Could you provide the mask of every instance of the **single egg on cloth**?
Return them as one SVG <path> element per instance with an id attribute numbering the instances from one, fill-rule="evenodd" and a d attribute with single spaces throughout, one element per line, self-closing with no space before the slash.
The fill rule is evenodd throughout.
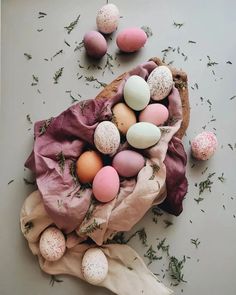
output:
<path id="1" fill-rule="evenodd" d="M 196 136 L 193 140 L 191 144 L 191 146 L 192 156 L 198 160 L 207 160 L 213 155 L 216 150 L 218 144 L 216 136 L 212 132 L 204 131 Z"/>
<path id="2" fill-rule="evenodd" d="M 110 201 L 114 199 L 117 195 L 119 190 L 120 183 L 119 181 L 119 177 L 117 171 L 111 166 L 105 166 L 97 173 L 94 179 L 92 187 L 93 193 L 96 199 L 101 202 L 105 203 Z"/>
<path id="3" fill-rule="evenodd" d="M 56 261 L 60 259 L 63 255 L 66 249 L 66 245 L 65 238 L 63 234 L 60 230 L 55 227 L 48 227 L 42 234 L 40 238 L 39 245 L 39 249 L 42 256 L 48 261 Z"/>
<path id="4" fill-rule="evenodd" d="M 112 154 L 117 151 L 118 148 L 120 143 L 120 136 L 119 131 L 116 126 L 112 122 L 108 121 L 104 121 L 100 123 L 99 123 L 95 130 L 94 135 L 94 143 L 96 147 L 101 153 L 106 154 Z"/>
<path id="5" fill-rule="evenodd" d="M 125 29 L 118 34 L 116 40 L 117 45 L 118 47 L 121 51 L 129 53 L 137 51 L 142 48 L 145 44 L 147 40 L 147 36 L 145 32 L 142 29 L 134 27 L 135 28 L 129 28 Z"/>
<path id="6" fill-rule="evenodd" d="M 135 75 L 132 75 L 132 76 L 128 78 L 124 86 L 123 95 L 124 95 L 124 99 L 127 105 L 131 108 L 136 111 L 139 111 L 145 108 L 148 104 L 150 100 L 150 91 L 149 87 L 147 83 L 144 79 L 139 76 Z"/>
<path id="7" fill-rule="evenodd" d="M 134 111 L 130 108 L 124 103 L 117 103 L 113 108 L 112 110 L 113 114 L 113 118 L 112 120 L 116 125 L 120 132 L 125 135 L 127 132 L 130 126 L 131 126 L 137 122 L 136 117 Z"/>
<path id="8" fill-rule="evenodd" d="M 98 11 L 96 19 L 97 27 L 99 31 L 105 34 L 109 34 L 113 32 L 117 29 L 120 16 L 119 10 L 118 10 L 117 6 L 111 3 L 105 5 Z"/>
<path id="9" fill-rule="evenodd" d="M 153 70 L 149 76 L 147 80 L 147 82 L 150 88 L 151 98 L 156 101 L 161 100 L 168 96 L 173 86 L 173 79 L 172 74 L 170 70 L 167 66 L 159 66 Z"/>
<path id="10" fill-rule="evenodd" d="M 103 163 L 101 155 L 98 152 L 90 150 L 92 151 L 87 151 L 81 154 L 76 163 L 76 170 L 78 178 L 81 183 L 91 183 L 93 180 L 98 171 L 103 167 Z"/>
<path id="11" fill-rule="evenodd" d="M 145 149 L 150 147 L 154 145 L 159 141 L 161 136 L 161 132 L 159 128 L 155 125 L 151 123 L 145 122 L 140 122 L 131 126 L 128 131 L 126 135 L 127 140 L 129 144 L 135 148 L 140 149 Z"/>
<path id="12" fill-rule="evenodd" d="M 91 284 L 96 285 L 102 282 L 106 277 L 108 273 L 108 261 L 105 255 L 101 249 L 97 248 L 89 248 L 85 253 L 82 259 L 82 273 L 86 281 Z"/>
<path id="13" fill-rule="evenodd" d="M 159 103 L 152 103 L 154 104 L 150 104 L 140 113 L 139 117 L 139 121 L 142 122 L 148 122 L 158 126 L 162 125 L 167 121 L 169 114 L 169 112 L 167 108 L 163 105 Z"/>
<path id="14" fill-rule="evenodd" d="M 145 164 L 145 160 L 143 156 L 141 154 L 131 150 L 125 150 L 116 154 L 114 158 L 113 159 L 112 165 L 116 170 L 120 176 L 127 177 L 135 177 L 144 166 Z"/>
<path id="15" fill-rule="evenodd" d="M 90 31 L 85 34 L 83 40 L 85 49 L 87 54 L 92 57 L 95 58 L 100 58 L 104 56 L 106 54 L 107 50 L 107 42 L 102 34 L 96 31 Z"/>

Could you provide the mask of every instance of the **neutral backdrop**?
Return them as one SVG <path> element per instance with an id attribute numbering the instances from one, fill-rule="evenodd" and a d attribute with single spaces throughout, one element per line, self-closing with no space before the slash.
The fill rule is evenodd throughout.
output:
<path id="1" fill-rule="evenodd" d="M 123 72 L 154 56 L 164 56 L 162 51 L 169 46 L 177 49 L 167 55 L 166 62 L 174 61 L 174 66 L 184 69 L 188 73 L 191 109 L 191 122 L 183 141 L 188 155 L 189 153 L 189 140 L 204 129 L 216 132 L 219 143 L 218 150 L 212 159 L 204 163 L 194 162 L 189 155 L 187 171 L 189 183 L 189 191 L 184 202 L 184 212 L 178 217 L 173 217 L 165 213 L 158 219 L 157 225 L 153 221 L 153 214 L 151 210 L 127 236 L 145 226 L 148 238 L 148 245 L 153 247 L 163 259 L 149 265 L 150 269 L 160 277 L 168 287 L 172 281 L 168 272 L 168 260 L 162 252 L 157 250 L 158 239 L 166 238 L 166 243 L 170 245 L 170 253 L 180 259 L 185 255 L 189 257 L 184 265 L 184 278 L 187 282 L 173 288 L 175 294 L 208 295 L 236 294 L 236 217 L 236 192 L 235 177 L 236 155 L 235 111 L 236 107 L 236 88 L 235 84 L 236 68 L 236 41 L 235 36 L 236 20 L 235 16 L 236 1 L 174 0 L 128 0 L 113 1 L 120 8 L 121 17 L 118 30 L 134 26 L 149 26 L 153 33 L 142 50 L 136 54 L 120 55 L 113 62 L 113 75 L 108 69 L 103 76 L 102 71 L 92 68 L 86 69 L 92 62 L 85 57 L 84 50 L 73 51 L 88 30 L 96 29 L 95 22 L 96 12 L 107 1 L 57 0 L 4 0 L 2 4 L 2 51 L 1 55 L 2 73 L 0 131 L 0 161 L 1 165 L 0 190 L 0 210 L 1 254 L 0 295 L 8 295 L 91 294 L 111 294 L 106 290 L 90 286 L 78 279 L 60 275 L 63 282 L 50 285 L 50 276 L 41 272 L 36 259 L 31 253 L 19 229 L 19 215 L 22 204 L 27 195 L 36 188 L 23 182 L 23 178 L 32 179 L 30 172 L 24 169 L 24 162 L 32 149 L 33 137 L 33 126 L 26 118 L 28 113 L 33 122 L 55 116 L 71 105 L 69 90 L 76 99 L 80 93 L 82 99 L 92 98 L 99 92 L 98 83 L 92 81 L 87 85 L 84 76 L 93 76 L 100 81 L 108 83 Z M 198 204 L 195 200 L 199 197 L 199 182 L 206 180 L 208 173 L 214 173 L 211 192 L 206 191 L 200 196 L 204 199 Z M 146 253 L 146 249 L 136 236 L 129 244 L 142 256 Z M 114 58 L 117 51 L 115 41 L 116 31 L 109 40 L 109 52 Z M 69 35 L 64 28 L 79 15 L 82 15 L 76 27 Z M 53 75 L 61 67 L 65 68 L 58 84 L 53 84 Z M 38 76 L 38 85 L 31 87 L 32 75 Z M 197 239 L 200 243 L 197 249 L 190 240 Z M 208 57 L 218 65 L 208 66 Z M 27 60 L 23 53 L 30 53 L 33 59 Z M 175 28 L 174 23 L 185 23 L 181 28 Z M 39 12 L 46 12 L 46 17 L 38 18 Z M 165 220 L 172 221 L 172 225 L 166 228 Z M 223 173 L 224 179 L 223 183 L 218 179 Z M 62 48 L 62 53 L 52 58 Z M 99 63 L 104 66 L 106 58 Z M 70 47 L 65 44 L 64 39 L 69 43 Z M 78 80 L 80 74 L 84 77 Z"/>

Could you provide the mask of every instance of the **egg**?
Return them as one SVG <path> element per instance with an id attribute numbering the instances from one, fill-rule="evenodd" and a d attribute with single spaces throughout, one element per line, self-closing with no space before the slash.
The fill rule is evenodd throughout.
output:
<path id="1" fill-rule="evenodd" d="M 193 140 L 191 144 L 191 150 L 193 157 L 199 160 L 207 160 L 212 157 L 216 150 L 218 144 L 216 136 L 211 132 L 206 131 L 197 135 Z"/>
<path id="2" fill-rule="evenodd" d="M 113 32 L 117 29 L 120 16 L 119 10 L 116 5 L 115 5 L 111 3 L 105 5 L 98 11 L 96 19 L 97 27 L 99 31 L 105 34 L 109 34 Z"/>
<path id="3" fill-rule="evenodd" d="M 101 153 L 106 154 L 111 154 L 115 153 L 119 146 L 120 142 L 120 136 L 119 131 L 115 125 L 112 122 L 108 121 L 104 121 L 100 123 L 99 123 L 95 130 L 94 135 L 94 143 L 96 147 Z"/>
<path id="4" fill-rule="evenodd" d="M 169 95 L 170 92 L 173 86 L 173 79 L 172 74 L 168 67 L 166 66 L 159 66 L 152 71 L 147 80 L 147 82 L 150 88 L 151 98 L 156 101 L 161 100 Z"/>
<path id="5" fill-rule="evenodd" d="M 123 94 L 126 104 L 131 108 L 136 111 L 139 111 L 145 108 L 148 104 L 150 100 L 150 91 L 149 87 L 147 83 L 144 79 L 137 75 L 132 75 L 132 76 L 128 78 L 124 86 Z"/>
<path id="6" fill-rule="evenodd" d="M 145 32 L 142 29 L 134 27 L 133 28 L 129 28 L 125 29 L 118 34 L 116 40 L 117 45 L 118 47 L 121 51 L 129 53 L 137 51 L 142 48 L 145 44 L 147 40 L 147 36 Z"/>
<path id="7" fill-rule="evenodd" d="M 87 151 L 81 154 L 76 163 L 76 170 L 78 178 L 81 183 L 91 183 L 93 180 L 98 171 L 103 167 L 103 163 L 102 158 L 99 153 L 91 150 L 92 151 Z"/>
<path id="8" fill-rule="evenodd" d="M 145 122 L 140 122 L 131 126 L 128 131 L 126 135 L 127 140 L 129 144 L 135 148 L 140 149 L 145 149 L 150 147 L 154 145 L 159 141 L 161 136 L 161 132 L 159 128 L 155 125 L 151 123 Z"/>
<path id="9" fill-rule="evenodd" d="M 116 170 L 120 176 L 127 177 L 132 177 L 137 175 L 140 170 L 144 167 L 145 163 L 144 157 L 141 154 L 134 151 L 129 150 L 125 150 L 116 154 L 114 158 L 113 159 L 112 165 Z"/>
<path id="10" fill-rule="evenodd" d="M 120 132 L 125 135 L 127 132 L 130 126 L 136 123 L 137 122 L 135 114 L 133 110 L 128 107 L 125 103 L 117 103 L 113 108 L 112 110 L 113 114 L 113 118 L 112 120 L 116 125 Z"/>
<path id="11" fill-rule="evenodd" d="M 90 31 L 85 34 L 83 40 L 85 49 L 87 54 L 92 57 L 95 58 L 100 58 L 104 56 L 106 54 L 107 50 L 107 42 L 102 34 L 96 31 Z"/>
<path id="12" fill-rule="evenodd" d="M 119 189 L 119 178 L 118 174 L 115 169 L 111 166 L 105 166 L 97 173 L 94 179 L 92 187 L 93 193 L 96 199 L 101 202 L 108 202 L 112 200 L 117 196 Z"/>
<path id="13" fill-rule="evenodd" d="M 63 255 L 66 249 L 66 245 L 64 236 L 62 232 L 58 229 L 55 227 L 48 227 L 42 234 L 40 238 L 39 245 L 39 249 L 42 256 L 48 261 L 56 261 L 60 259 Z"/>
<path id="14" fill-rule="evenodd" d="M 155 104 L 150 104 L 140 113 L 139 117 L 139 121 L 142 122 L 148 122 L 158 126 L 162 125 L 167 121 L 169 114 L 169 112 L 167 108 L 163 105 L 158 103 L 153 103 Z"/>
<path id="15" fill-rule="evenodd" d="M 85 253 L 82 259 L 82 273 L 86 281 L 91 284 L 96 285 L 102 282 L 107 277 L 108 271 L 108 261 L 105 255 L 101 249 L 97 248 L 89 248 Z"/>

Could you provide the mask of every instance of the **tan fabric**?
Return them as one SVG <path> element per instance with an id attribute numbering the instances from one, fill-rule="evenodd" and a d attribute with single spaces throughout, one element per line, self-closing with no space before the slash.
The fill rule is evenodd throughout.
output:
<path id="1" fill-rule="evenodd" d="M 66 252 L 60 260 L 55 262 L 48 262 L 40 255 L 39 248 L 39 241 L 40 235 L 44 230 L 47 227 L 53 224 L 53 222 L 45 211 L 39 191 L 35 191 L 24 202 L 20 215 L 21 229 L 26 239 L 28 240 L 29 246 L 34 255 L 38 256 L 40 266 L 42 270 L 49 274 L 67 274 L 72 275 L 84 280 L 81 270 L 81 263 L 83 255 L 88 248 L 95 246 L 82 243 L 82 239 L 77 236 L 74 232 L 66 236 L 67 242 L 67 247 Z M 147 268 L 143 261 L 133 249 L 126 245 L 112 244 L 108 245 L 102 245 L 101 249 L 102 249 L 108 260 L 109 266 L 108 277 L 99 285 L 104 287 L 119 295 L 143 294 L 150 295 L 165 295 L 172 294 L 172 291 L 165 287 Z"/>

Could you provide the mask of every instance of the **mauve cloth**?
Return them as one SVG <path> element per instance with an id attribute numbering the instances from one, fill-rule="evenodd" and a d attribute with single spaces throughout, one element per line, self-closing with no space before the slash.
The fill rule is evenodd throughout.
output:
<path id="1" fill-rule="evenodd" d="M 30 168 L 35 173 L 38 188 L 41 194 L 46 211 L 56 225 L 67 234 L 75 230 L 80 237 L 85 238 L 89 235 L 99 246 L 116 232 L 129 230 L 139 221 L 152 205 L 162 203 L 166 196 L 166 167 L 164 163 L 168 146 L 176 145 L 173 137 L 180 127 L 182 119 L 182 106 L 178 90 L 174 86 L 168 98 L 169 104 L 169 125 L 162 128 L 161 140 L 153 147 L 145 150 L 146 166 L 139 172 L 138 177 L 121 182 L 121 188 L 117 198 L 106 204 L 94 204 L 91 189 L 82 189 L 71 174 L 71 166 L 88 144 L 93 146 L 93 136 L 95 128 L 100 121 L 111 119 L 112 115 L 111 109 L 114 104 L 122 100 L 123 87 L 129 76 L 136 74 L 146 79 L 150 73 L 157 65 L 153 62 L 146 62 L 127 74 L 121 83 L 116 94 L 108 99 L 99 99 L 83 101 L 71 107 L 58 116 L 48 121 L 40 121 L 35 124 L 35 139 L 33 151 L 26 163 L 26 167 Z M 170 178 L 185 179 L 185 170 L 186 158 L 175 157 L 178 161 L 179 169 L 168 169 Z M 177 194 L 170 193 L 171 197 L 181 199 L 188 189 L 185 181 L 185 188 L 183 184 L 180 191 L 178 188 L 179 182 L 173 189 Z M 63 151 L 65 163 L 63 172 L 58 162 L 58 156 Z M 98 225 L 97 230 L 89 231 L 93 225 Z"/>
<path id="2" fill-rule="evenodd" d="M 81 269 L 81 264 L 84 253 L 89 248 L 95 246 L 84 243 L 73 233 L 66 235 L 66 252 L 60 260 L 53 262 L 46 261 L 41 255 L 39 249 L 39 239 L 42 232 L 48 227 L 53 224 L 53 220 L 50 218 L 45 210 L 39 191 L 35 191 L 24 202 L 21 212 L 20 221 L 21 229 L 26 239 L 28 240 L 29 246 L 33 254 L 38 256 L 40 266 L 42 270 L 49 274 L 55 275 L 60 274 L 66 274 L 74 276 L 84 280 L 84 279 Z M 143 261 L 135 251 L 127 245 L 111 244 L 105 244 L 100 248 L 107 258 L 109 267 L 108 274 L 104 281 L 97 285 L 111 290 L 114 294 L 123 295 L 141 294 L 152 295 L 169 295 L 173 293 L 170 289 L 166 288 L 150 270 L 148 269 Z"/>

